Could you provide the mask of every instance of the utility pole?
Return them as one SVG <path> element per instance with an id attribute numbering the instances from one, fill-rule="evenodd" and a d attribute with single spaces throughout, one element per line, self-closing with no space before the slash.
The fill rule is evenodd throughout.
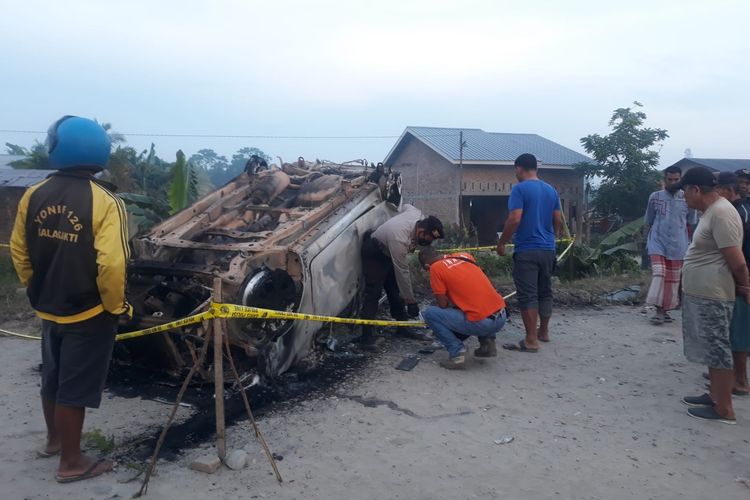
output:
<path id="1" fill-rule="evenodd" d="M 464 228 L 463 214 L 462 191 L 462 183 L 463 151 L 466 146 L 466 143 L 463 138 L 463 131 L 459 131 L 459 164 L 458 187 L 458 214 L 457 218 L 459 225 L 459 229 L 463 230 Z"/>

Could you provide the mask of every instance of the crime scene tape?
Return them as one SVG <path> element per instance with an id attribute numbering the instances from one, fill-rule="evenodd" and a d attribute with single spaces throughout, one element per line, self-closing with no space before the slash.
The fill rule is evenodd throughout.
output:
<path id="1" fill-rule="evenodd" d="M 0 329 L 0 333 L 8 335 L 27 339 L 34 340 L 41 340 L 41 337 L 22 334 L 17 333 L 9 331 L 2 329 Z"/>
<path id="2" fill-rule="evenodd" d="M 402 321 L 374 320 L 336 317 L 302 313 L 286 312 L 225 303 L 211 303 L 210 310 L 160 325 L 136 331 L 119 334 L 115 337 L 116 341 L 122 341 L 168 331 L 217 318 L 232 319 L 274 319 L 316 321 L 327 323 L 334 323 L 360 325 L 410 327 L 426 327 L 425 323 L 421 321 Z M 41 337 L 22 334 L 0 329 L 0 333 L 21 338 L 36 340 L 41 340 Z"/>
<path id="3" fill-rule="evenodd" d="M 440 253 L 468 252 L 479 251 L 494 251 L 497 247 L 497 245 L 492 245 L 490 246 L 468 247 L 458 247 L 445 249 L 441 248 L 437 248 L 436 251 Z M 570 239 L 564 239 L 556 240 L 557 243 L 563 243 L 568 244 L 574 241 L 574 238 Z M 515 246 L 510 243 L 505 246 L 513 248 Z"/>
<path id="4" fill-rule="evenodd" d="M 358 325 L 409 327 L 423 327 L 427 325 L 422 321 L 397 321 L 366 319 L 347 318 L 273 310 L 233 304 L 212 302 L 207 311 L 186 317 L 160 325 L 132 332 L 121 333 L 116 336 L 116 342 L 164 332 L 216 318 L 233 319 L 272 319 L 295 320 Z M 0 329 L 0 333 L 12 336 L 34 340 L 41 340 L 41 337 L 21 334 Z M 568 247 L 557 258 L 558 263 L 565 257 L 573 246 L 574 240 L 570 240 Z M 503 297 L 506 300 L 516 294 L 515 291 Z"/>
<path id="5" fill-rule="evenodd" d="M 273 310 L 233 304 L 212 302 L 208 311 L 167 323 L 146 329 L 117 335 L 116 340 L 120 341 L 162 332 L 216 318 L 233 319 L 272 319 L 314 321 L 328 323 L 334 323 L 360 325 L 410 327 L 424 327 L 426 323 L 419 321 L 396 321 L 347 318 Z"/>
<path id="6" fill-rule="evenodd" d="M 0 244 L 0 248 L 10 248 L 10 245 L 9 244 L 1 243 Z"/>

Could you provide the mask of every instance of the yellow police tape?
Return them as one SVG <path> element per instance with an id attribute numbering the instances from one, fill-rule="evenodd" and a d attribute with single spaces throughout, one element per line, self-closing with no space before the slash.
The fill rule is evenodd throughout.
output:
<path id="1" fill-rule="evenodd" d="M 163 332 L 199 323 L 216 318 L 233 319 L 272 319 L 314 321 L 326 323 L 361 325 L 407 327 L 423 327 L 427 325 L 422 321 L 393 321 L 368 319 L 346 318 L 273 310 L 233 304 L 212 302 L 207 311 L 186 317 L 160 325 L 132 332 L 123 333 L 116 336 L 117 342 Z M 41 337 L 20 334 L 0 329 L 0 333 L 27 339 L 40 340 Z M 573 246 L 574 240 L 571 240 L 567 248 L 557 258 L 558 263 L 566 256 Z M 507 299 L 516 294 L 515 291 L 503 297 Z"/>
<path id="2" fill-rule="evenodd" d="M 41 340 L 41 337 L 34 336 L 16 333 L 2 329 L 0 329 L 0 333 L 12 336 L 29 339 L 34 340 Z"/>
<path id="3" fill-rule="evenodd" d="M 10 248 L 10 245 L 9 244 L 1 243 L 0 244 L 0 248 Z"/>
<path id="4" fill-rule="evenodd" d="M 496 249 L 498 245 L 490 245 L 492 246 L 469 247 L 458 247 L 445 249 L 441 248 L 435 249 L 440 253 L 468 252 L 481 251 L 492 251 Z M 574 238 L 569 239 L 564 239 L 556 240 L 557 243 L 572 244 Z M 511 248 L 515 246 L 509 243 L 506 246 Z"/>
<path id="5" fill-rule="evenodd" d="M 399 326 L 424 327 L 426 323 L 419 321 L 396 321 L 344 318 L 302 313 L 281 311 L 224 303 L 218 303 L 212 302 L 208 310 L 198 314 L 146 329 L 117 335 L 116 340 L 120 341 L 163 332 L 217 318 L 232 319 L 271 319 L 316 321 L 328 323 L 337 323 L 359 325 L 388 326 Z"/>

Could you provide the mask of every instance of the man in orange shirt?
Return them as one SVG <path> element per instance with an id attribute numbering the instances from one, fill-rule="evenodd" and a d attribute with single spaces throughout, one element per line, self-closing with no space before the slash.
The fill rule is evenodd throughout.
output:
<path id="1" fill-rule="evenodd" d="M 493 357 L 497 355 L 495 340 L 496 333 L 501 330 L 506 321 L 505 302 L 469 253 L 460 253 L 441 255 L 431 248 L 425 248 L 419 254 L 420 264 L 430 273 L 430 283 L 438 305 L 429 307 L 423 311 L 424 320 L 447 349 L 449 356 L 448 360 L 440 362 L 440 366 L 449 369 L 464 369 L 466 350 L 462 340 L 472 335 L 478 336 L 480 347 L 473 352 L 476 357 Z"/>

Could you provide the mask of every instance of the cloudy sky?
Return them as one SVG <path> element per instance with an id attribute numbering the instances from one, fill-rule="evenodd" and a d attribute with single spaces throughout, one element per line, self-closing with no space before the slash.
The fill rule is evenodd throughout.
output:
<path id="1" fill-rule="evenodd" d="M 0 23 L 0 129 L 40 131 L 63 114 L 76 114 L 110 122 L 138 149 L 155 141 L 159 155 L 170 159 L 179 147 L 189 154 L 205 147 L 229 156 L 241 146 L 255 146 L 274 156 L 381 161 L 406 125 L 481 128 L 487 131 L 536 133 L 583 153 L 578 139 L 593 132 L 605 133 L 612 110 L 637 100 L 644 103 L 650 126 L 668 129 L 670 136 L 661 149 L 663 166 L 677 161 L 688 147 L 696 157 L 750 158 L 748 127 L 750 109 L 750 2 L 744 1 L 512 1 L 284 1 L 120 1 L 92 0 L 42 1 L 4 1 Z M 1 131 L 0 140 L 27 146 L 44 135 Z M 212 138 L 148 136 L 134 134 L 178 134 L 306 137 L 302 138 Z"/>

